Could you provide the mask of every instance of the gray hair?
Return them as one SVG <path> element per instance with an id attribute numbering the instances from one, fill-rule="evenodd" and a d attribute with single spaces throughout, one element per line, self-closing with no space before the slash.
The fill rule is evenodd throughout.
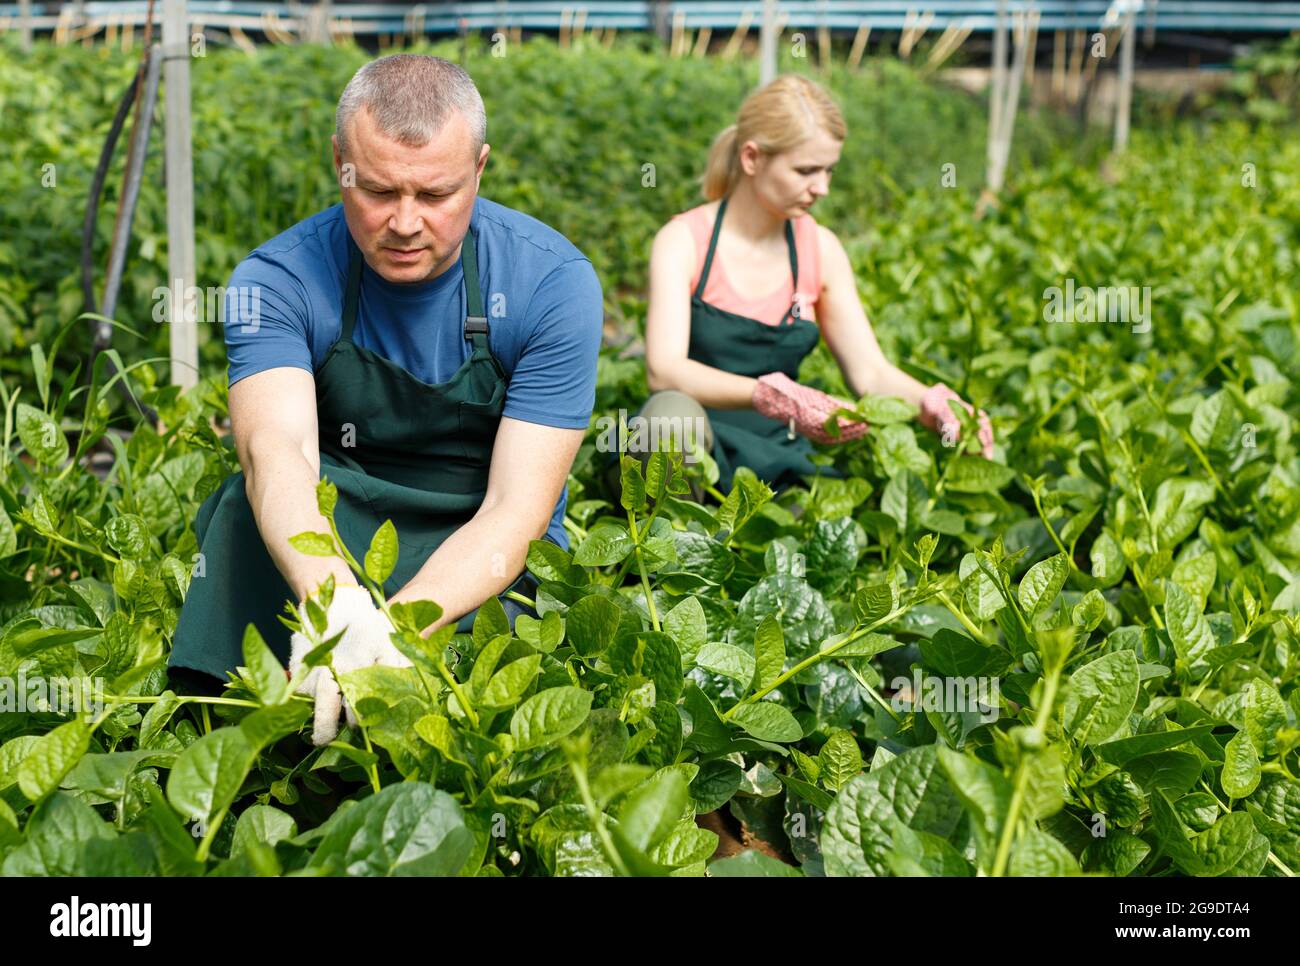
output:
<path id="1" fill-rule="evenodd" d="M 475 141 L 474 154 L 475 160 L 486 140 L 486 116 L 482 98 L 468 73 L 458 65 L 439 57 L 402 53 L 379 58 L 364 65 L 354 75 L 341 95 L 336 112 L 336 133 L 341 153 L 346 151 L 346 136 L 352 116 L 363 106 L 367 107 L 380 130 L 401 143 L 415 147 L 427 144 L 445 124 L 452 110 L 459 111 L 467 121 Z"/>

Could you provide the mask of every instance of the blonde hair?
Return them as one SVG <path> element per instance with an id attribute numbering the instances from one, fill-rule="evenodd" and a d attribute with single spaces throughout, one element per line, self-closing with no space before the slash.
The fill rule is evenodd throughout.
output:
<path id="1" fill-rule="evenodd" d="M 848 133 L 840 110 L 826 91 L 817 83 L 801 75 L 785 73 L 747 96 L 739 110 L 736 121 L 717 135 L 710 148 L 706 170 L 702 180 L 702 194 L 711 201 L 726 197 L 737 185 L 743 173 L 739 158 L 739 148 L 752 139 L 764 154 L 777 154 L 796 147 L 820 129 L 842 142 Z"/>

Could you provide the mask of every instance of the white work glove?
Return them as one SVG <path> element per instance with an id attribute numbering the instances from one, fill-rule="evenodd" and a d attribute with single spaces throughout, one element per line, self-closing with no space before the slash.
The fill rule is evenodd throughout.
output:
<path id="1" fill-rule="evenodd" d="M 327 639 L 342 631 L 343 635 L 332 651 L 332 665 L 338 674 L 378 664 L 396 667 L 408 667 L 412 664 L 391 642 L 390 636 L 395 630 L 388 618 L 375 604 L 369 591 L 359 586 L 337 587 L 326 614 L 327 626 L 322 638 Z M 342 697 L 338 685 L 327 666 L 312 667 L 297 688 L 297 692 L 314 696 L 315 704 L 312 743 L 319 747 L 333 741 L 338 734 L 340 707 L 344 710 L 349 725 L 355 726 L 357 722 L 354 711 Z M 290 675 L 296 673 L 304 658 L 315 646 L 306 635 L 296 632 L 291 635 Z M 304 625 L 311 627 L 304 602 L 298 609 Z"/>

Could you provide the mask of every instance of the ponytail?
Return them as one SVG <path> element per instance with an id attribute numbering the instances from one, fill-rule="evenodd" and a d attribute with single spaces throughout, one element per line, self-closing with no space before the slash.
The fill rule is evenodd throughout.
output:
<path id="1" fill-rule="evenodd" d="M 706 170 L 702 180 L 702 192 L 705 198 L 710 201 L 718 200 L 730 194 L 739 180 L 741 172 L 739 160 L 739 147 L 737 143 L 737 125 L 733 123 L 721 131 L 714 140 L 709 152 Z"/>

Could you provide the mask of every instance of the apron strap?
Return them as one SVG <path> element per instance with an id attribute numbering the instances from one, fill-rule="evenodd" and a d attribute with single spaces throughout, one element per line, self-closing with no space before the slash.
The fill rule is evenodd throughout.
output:
<path id="1" fill-rule="evenodd" d="M 712 266 L 724 214 L 729 199 L 725 198 L 721 201 L 716 217 L 706 257 L 694 294 L 695 298 L 702 300 L 705 288 Z M 793 321 L 792 311 L 797 302 L 799 275 L 797 252 L 792 221 L 786 218 L 784 225 L 795 295 L 791 307 L 783 318 L 781 324 L 785 324 L 787 320 Z"/>
<path id="2" fill-rule="evenodd" d="M 488 351 L 488 323 L 485 314 L 478 269 L 476 246 L 476 236 L 471 226 L 462 244 L 461 259 L 466 290 L 467 312 L 463 327 L 464 337 L 472 341 L 475 350 Z"/>
<path id="3" fill-rule="evenodd" d="M 476 238 L 474 231 L 470 228 L 462 244 L 461 260 L 467 296 L 467 315 L 463 324 L 464 337 L 472 340 L 475 348 L 487 351 L 488 324 L 483 309 L 483 301 L 477 265 Z M 347 284 L 345 289 L 341 340 L 351 341 L 358 312 L 360 286 L 364 260 L 350 235 L 348 239 L 349 263 Z"/>
<path id="4" fill-rule="evenodd" d="M 344 301 L 341 340 L 351 341 L 358 312 L 359 293 L 364 260 L 349 233 L 348 238 L 348 275 Z"/>

